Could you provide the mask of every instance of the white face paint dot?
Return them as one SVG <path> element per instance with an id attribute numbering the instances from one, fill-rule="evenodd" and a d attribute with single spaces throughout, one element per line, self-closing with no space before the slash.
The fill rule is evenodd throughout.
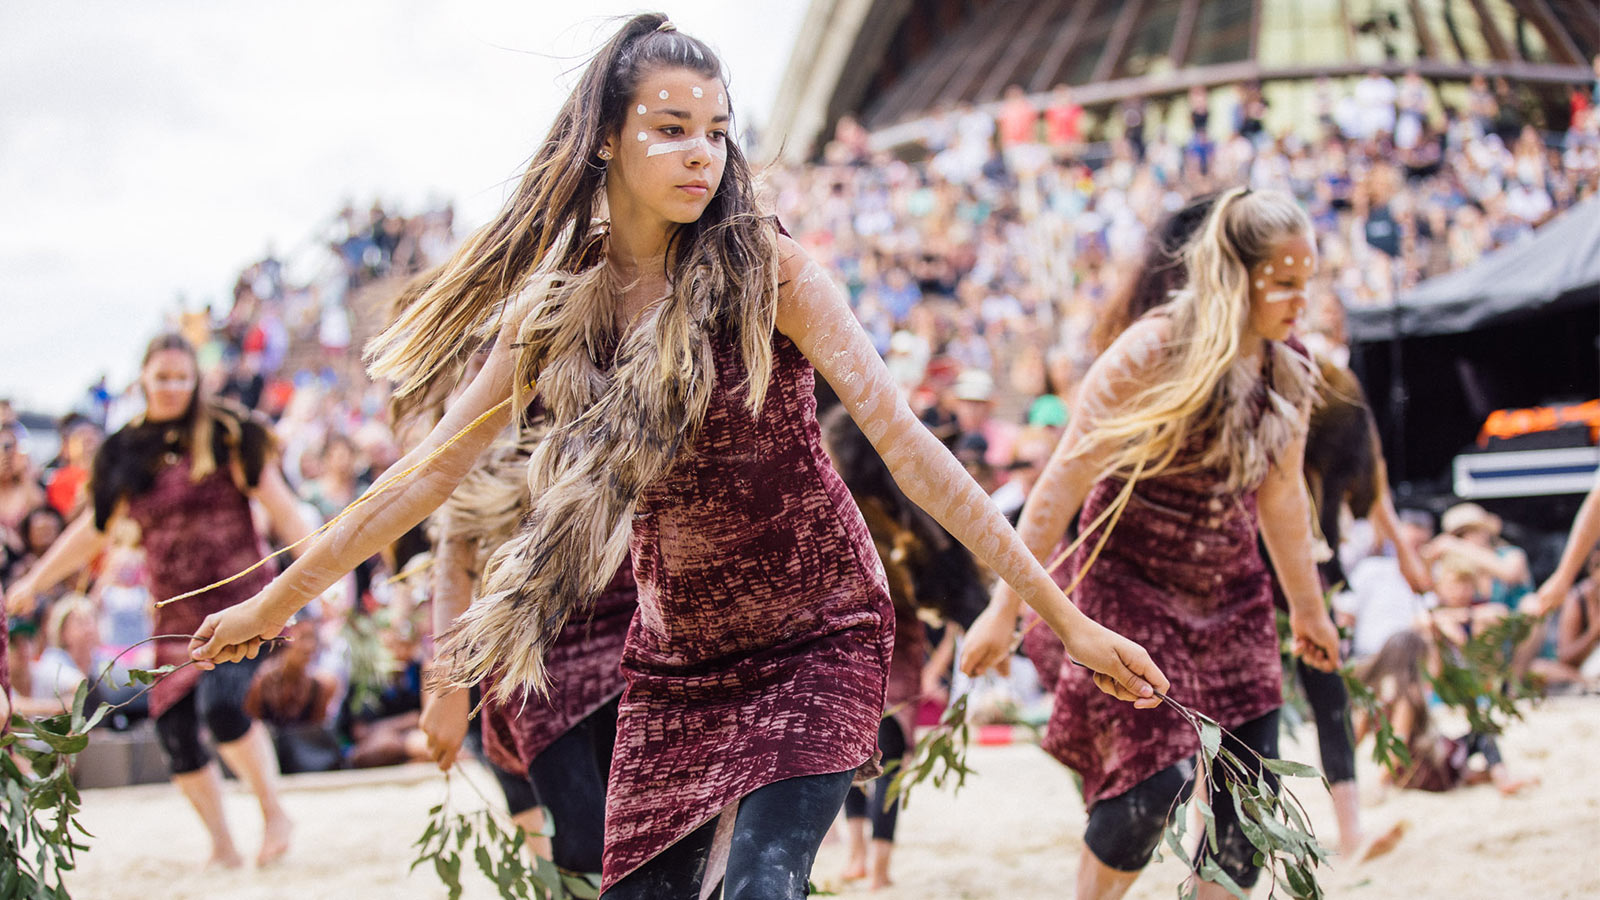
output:
<path id="1" fill-rule="evenodd" d="M 1284 261 L 1284 265 L 1293 265 L 1293 256 L 1285 256 Z"/>
<path id="2" fill-rule="evenodd" d="M 721 92 L 717 96 L 717 101 L 720 106 L 726 104 L 725 94 Z"/>
<path id="3" fill-rule="evenodd" d="M 639 142 L 643 142 L 647 140 L 647 133 L 643 131 L 639 131 L 637 135 L 637 139 Z"/>
<path id="4" fill-rule="evenodd" d="M 1312 266 L 1312 259 L 1310 256 L 1306 256 L 1303 261 L 1304 266 L 1308 268 Z"/>
<path id="5" fill-rule="evenodd" d="M 694 86 L 692 89 L 692 96 L 697 99 L 703 98 L 704 94 L 702 88 L 698 86 Z"/>
<path id="6" fill-rule="evenodd" d="M 1257 290 L 1264 289 L 1265 285 L 1265 281 L 1261 279 L 1257 279 L 1254 284 Z"/>
<path id="7" fill-rule="evenodd" d="M 659 98 L 663 100 L 669 99 L 669 94 L 667 90 L 664 89 L 659 92 Z"/>
<path id="8" fill-rule="evenodd" d="M 636 109 L 636 110 L 639 115 L 643 115 L 647 113 L 647 107 L 643 104 L 639 104 Z"/>
<path id="9" fill-rule="evenodd" d="M 1268 275 L 1272 275 L 1274 272 L 1274 266 L 1269 263 L 1264 266 L 1264 274 Z"/>

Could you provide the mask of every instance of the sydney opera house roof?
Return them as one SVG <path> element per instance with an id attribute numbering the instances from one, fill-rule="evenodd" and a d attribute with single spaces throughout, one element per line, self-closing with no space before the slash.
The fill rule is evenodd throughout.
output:
<path id="1" fill-rule="evenodd" d="M 772 125 L 793 158 L 815 151 L 815 139 L 846 113 L 878 132 L 921 118 L 936 108 L 963 103 L 992 104 L 1013 83 L 1036 95 L 1061 84 L 1073 86 L 1076 101 L 1091 109 L 1129 99 L 1171 97 L 1194 86 L 1305 81 L 1319 77 L 1354 77 L 1374 67 L 1393 76 L 1412 68 L 1434 82 L 1464 82 L 1475 74 L 1503 77 L 1529 91 L 1532 102 L 1562 102 L 1569 85 L 1582 85 L 1594 78 L 1590 62 L 1600 50 L 1600 4 L 1592 0 L 813 0 L 796 40 Z"/>

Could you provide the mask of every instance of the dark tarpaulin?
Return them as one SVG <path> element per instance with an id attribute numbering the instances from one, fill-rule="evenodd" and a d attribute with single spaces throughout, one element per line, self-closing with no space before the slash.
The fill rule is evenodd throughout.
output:
<path id="1" fill-rule="evenodd" d="M 1600 197 L 1591 197 L 1540 228 L 1530 237 L 1494 251 L 1468 267 L 1426 281 L 1401 295 L 1396 306 L 1348 310 L 1347 325 L 1351 343 L 1386 341 L 1398 336 L 1412 337 L 1463 333 L 1516 319 L 1570 309 L 1578 305 L 1600 303 Z"/>

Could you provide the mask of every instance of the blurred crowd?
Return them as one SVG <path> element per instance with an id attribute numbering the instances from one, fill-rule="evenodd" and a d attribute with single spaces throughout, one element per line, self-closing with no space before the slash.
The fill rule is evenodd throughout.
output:
<path id="1" fill-rule="evenodd" d="M 453 213 L 448 205 L 404 216 L 375 203 L 365 210 L 347 205 L 332 218 L 306 258 L 289 263 L 270 253 L 238 272 L 228 310 L 183 311 L 158 326 L 183 333 L 196 349 L 206 390 L 271 419 L 285 478 L 302 500 L 306 519 L 320 524 L 338 514 L 402 453 L 387 419 L 387 390 L 362 375 L 358 339 L 404 279 L 443 259 L 454 246 Z M 398 762 L 422 751 L 412 732 L 420 702 L 420 616 L 397 573 L 406 559 L 390 554 L 370 560 L 302 615 L 290 644 L 262 667 L 247 706 L 274 727 L 285 771 Z M 120 518 L 113 521 L 111 548 L 91 567 L 55 589 L 31 616 L 11 619 L 9 665 L 18 711 L 39 714 L 57 711 L 84 679 L 93 680 L 114 656 L 121 669 L 149 664 L 152 600 L 147 586 L 136 526 Z M 89 509 L 88 483 L 95 453 L 107 434 L 139 415 L 143 403 L 136 384 L 115 392 L 102 380 L 88 391 L 77 409 L 56 423 L 59 452 L 50 460 L 30 459 L 28 432 L 9 403 L 0 402 L 0 581 L 8 588 L 37 562 L 70 522 Z M 142 706 L 136 701 L 110 720 L 114 727 L 138 727 Z M 95 689 L 103 699 L 127 699 L 109 680 Z"/>
<path id="2" fill-rule="evenodd" d="M 1188 99 L 1191 133 L 1179 140 L 1145 121 L 1144 107 L 1126 103 L 1096 127 L 1065 87 L 1040 106 L 1014 88 L 995 114 L 964 107 L 929 118 L 913 153 L 878 151 L 862 127 L 845 118 L 817 164 L 769 167 L 764 176 L 769 201 L 788 230 L 836 274 L 859 318 L 919 412 L 1014 519 L 1068 419 L 1071 392 L 1097 351 L 1094 327 L 1111 307 L 1160 219 L 1197 194 L 1242 183 L 1293 192 L 1316 223 L 1321 262 L 1305 327 L 1337 354 L 1344 308 L 1392 302 L 1399 291 L 1519 238 L 1600 187 L 1600 97 L 1575 92 L 1565 130 L 1538 130 L 1522 119 L 1506 85 L 1473 82 L 1466 106 L 1431 113 L 1430 86 L 1412 72 L 1397 82 L 1372 72 L 1343 96 L 1325 82 L 1316 133 L 1270 132 L 1260 91 L 1240 84 L 1226 109 L 1212 112 L 1213 95 L 1197 89 Z M 182 331 L 197 349 L 208 388 L 273 420 L 284 476 L 319 522 L 336 515 L 402 454 L 387 417 L 387 391 L 361 374 L 358 345 L 381 312 L 360 297 L 392 298 L 401 280 L 444 258 L 457 239 L 448 205 L 404 216 L 377 205 L 339 210 L 307 260 L 292 265 L 270 254 L 239 272 L 228 309 L 187 312 L 165 326 Z M 426 619 L 408 561 L 404 551 L 372 559 L 293 625 L 294 642 L 262 668 L 250 709 L 274 726 L 285 771 L 394 762 L 421 755 L 416 723 Z M 150 620 L 137 534 L 122 532 L 93 568 L 66 583 L 33 617 L 11 621 L 11 676 L 22 711 L 48 711 L 106 659 L 150 637 Z M 8 404 L 0 404 L 0 582 L 15 582 L 85 508 L 91 462 L 102 439 L 139 412 L 138 390 L 112 391 L 102 380 L 60 425 L 55 459 L 29 459 L 25 430 Z M 1488 552 L 1434 538 L 1437 599 L 1421 600 L 1381 563 L 1355 565 L 1354 591 L 1343 600 L 1361 650 L 1429 616 L 1428 631 L 1449 637 L 1475 624 L 1449 592 L 1510 608 L 1495 585 L 1527 586 L 1526 562 L 1490 564 Z M 1559 677 L 1592 678 L 1600 609 L 1586 600 L 1562 627 Z M 136 706 L 114 721 L 136 726 Z"/>

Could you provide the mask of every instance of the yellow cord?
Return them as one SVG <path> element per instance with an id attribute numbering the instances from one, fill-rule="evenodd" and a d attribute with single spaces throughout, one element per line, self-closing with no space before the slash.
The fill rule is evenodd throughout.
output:
<path id="1" fill-rule="evenodd" d="M 1119 519 L 1131 498 L 1134 486 L 1144 468 L 1144 461 L 1140 460 L 1111 504 L 1064 550 L 1046 567 L 1047 573 L 1054 573 L 1083 543 L 1086 539 L 1104 524 L 1105 528 L 1089 557 L 1063 593 L 1069 596 L 1076 589 L 1100 555 Z M 1023 636 L 1045 619 L 1041 617 L 1033 619 L 1023 631 Z"/>
<path id="2" fill-rule="evenodd" d="M 508 397 L 485 412 L 423 458 L 394 477 L 385 479 L 370 489 L 333 518 L 306 536 L 272 553 L 243 570 L 227 578 L 156 603 L 158 608 L 205 593 L 233 582 L 251 573 L 275 558 L 296 548 L 327 531 L 365 503 L 398 484 L 419 469 L 427 465 L 462 438 L 477 428 L 511 403 L 512 398 Z"/>

